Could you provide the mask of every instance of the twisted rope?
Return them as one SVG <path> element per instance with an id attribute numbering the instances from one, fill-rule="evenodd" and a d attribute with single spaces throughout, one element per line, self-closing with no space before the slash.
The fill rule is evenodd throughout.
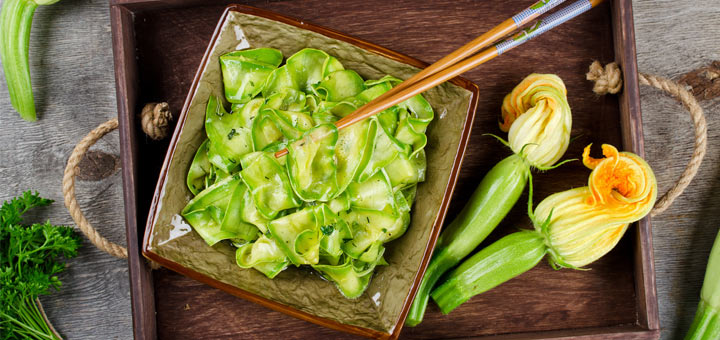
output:
<path id="1" fill-rule="evenodd" d="M 126 248 L 108 240 L 99 233 L 86 218 L 82 212 L 75 198 L 75 177 L 77 173 L 77 167 L 90 147 L 105 135 L 118 127 L 118 120 L 115 118 L 100 125 L 83 138 L 75 147 L 69 158 L 64 172 L 62 184 L 65 205 L 78 227 L 97 248 L 111 255 L 124 260 L 128 257 Z M 141 124 L 144 132 L 153 139 L 161 139 L 167 136 L 169 128 L 169 123 L 172 119 L 167 103 L 151 103 L 146 105 L 141 116 Z M 158 264 L 148 261 L 152 269 L 160 268 Z"/>
<path id="2" fill-rule="evenodd" d="M 153 140 L 163 140 L 169 133 L 172 116 L 167 103 L 163 102 L 164 103 L 150 103 L 145 105 L 141 114 L 141 125 L 144 132 Z"/>
<path id="3" fill-rule="evenodd" d="M 80 229 L 96 247 L 104 251 L 113 256 L 123 259 L 127 258 L 127 249 L 108 240 L 97 232 L 95 228 L 89 223 L 80 209 L 75 197 L 75 178 L 77 170 L 77 166 L 84 156 L 89 147 L 95 144 L 101 137 L 117 128 L 118 124 L 117 117 L 111 120 L 102 124 L 93 130 L 77 144 L 69 158 L 64 172 L 63 181 L 63 193 L 65 205 L 76 224 Z"/>
<path id="4" fill-rule="evenodd" d="M 598 61 L 594 61 L 591 65 L 587 74 L 586 75 L 586 79 L 594 82 L 593 90 L 596 94 L 603 95 L 608 93 L 615 94 L 621 90 L 622 86 L 622 74 L 617 64 L 615 62 L 608 64 L 603 68 Z"/>
<path id="5" fill-rule="evenodd" d="M 640 73 L 639 78 L 640 84 L 654 87 L 664 91 L 674 97 L 684 105 L 689 112 L 694 126 L 694 148 L 693 153 L 683 172 L 672 188 L 665 193 L 656 203 L 651 213 L 654 216 L 663 212 L 672 205 L 673 201 L 682 194 L 685 189 L 690 183 L 697 173 L 707 150 L 707 126 L 703 110 L 693 95 L 680 84 L 662 77 Z M 598 61 L 593 61 L 586 76 L 588 80 L 596 81 L 593 90 L 597 94 L 617 93 L 622 85 L 622 79 L 621 72 L 616 63 L 610 63 L 604 69 Z"/>

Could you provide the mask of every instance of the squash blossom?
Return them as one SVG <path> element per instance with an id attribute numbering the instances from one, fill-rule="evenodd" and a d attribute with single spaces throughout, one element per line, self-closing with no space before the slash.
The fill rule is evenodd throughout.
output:
<path id="1" fill-rule="evenodd" d="M 444 273 L 459 263 L 473 251 L 501 221 L 515 204 L 522 193 L 530 176 L 531 167 L 545 170 L 553 168 L 566 150 L 570 139 L 571 121 L 571 112 L 567 100 L 567 91 L 565 85 L 558 76 L 550 74 L 531 74 L 521 81 L 505 98 L 501 109 L 502 121 L 500 128 L 504 131 L 509 132 L 508 145 L 514 153 L 496 164 L 483 178 L 461 212 L 455 218 L 442 232 L 432 258 L 421 283 L 406 320 L 406 325 L 415 326 L 422 321 L 431 292 Z M 526 245 L 527 254 L 539 254 L 530 248 L 540 245 L 540 258 L 545 254 L 544 242 L 538 233 L 532 232 L 532 235 L 525 234 L 509 243 L 513 246 L 518 242 Z M 500 245 L 496 254 L 506 248 Z"/>
<path id="2" fill-rule="evenodd" d="M 583 155 L 583 164 L 593 170 L 589 177 L 588 186 L 569 190 L 549 196 L 538 205 L 535 211 L 535 229 L 544 234 L 554 263 L 562 267 L 582 267 L 600 258 L 612 249 L 624 234 L 629 224 L 640 219 L 649 213 L 653 206 L 657 195 L 657 185 L 653 172 L 647 163 L 637 155 L 627 152 L 620 152 L 613 146 L 605 144 L 601 147 L 605 158 L 595 159 L 589 156 L 590 144 L 585 149 Z"/>
<path id="3" fill-rule="evenodd" d="M 509 145 L 514 153 L 523 155 L 530 165 L 537 168 L 549 168 L 559 160 L 565 152 L 569 144 L 572 121 L 570 108 L 567 101 L 567 91 L 563 82 L 558 76 L 551 74 L 531 74 L 520 83 L 504 98 L 502 106 L 502 121 L 500 125 L 501 130 L 508 132 Z"/>
<path id="4" fill-rule="evenodd" d="M 432 291 L 431 295 L 444 314 L 448 313 L 475 295 L 480 294 L 529 270 L 539 263 L 546 254 L 550 254 L 550 263 L 556 269 L 564 267 L 577 269 L 591 263 L 606 254 L 616 245 L 627 229 L 629 224 L 642 218 L 649 213 L 655 202 L 657 190 L 656 180 L 648 164 L 638 156 L 627 152 L 620 152 L 612 145 L 602 145 L 604 158 L 594 159 L 589 156 L 590 145 L 583 152 L 583 163 L 592 170 L 588 182 L 588 186 L 569 190 L 551 195 L 538 205 L 532 217 L 536 230 L 524 230 L 507 235 L 473 255 L 448 274 L 442 284 Z"/>

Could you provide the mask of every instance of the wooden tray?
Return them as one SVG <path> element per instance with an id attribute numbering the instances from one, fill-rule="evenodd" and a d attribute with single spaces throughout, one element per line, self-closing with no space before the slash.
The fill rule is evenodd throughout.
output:
<path id="1" fill-rule="evenodd" d="M 167 101 L 178 114 L 209 40 L 227 2 L 185 1 L 112 0 L 111 12 L 121 144 L 134 330 L 135 339 L 262 338 L 355 338 L 275 312 L 209 287 L 167 270 L 149 271 L 139 249 L 152 195 L 168 142 L 154 142 L 145 137 L 139 127 L 138 113 L 146 101 Z M 485 172 L 509 152 L 482 133 L 499 133 L 497 122 L 501 100 L 524 76 L 532 72 L 555 73 L 565 80 L 573 113 L 573 136 L 577 136 L 565 156 L 578 158 L 583 147 L 590 142 L 615 144 L 643 156 L 642 131 L 630 0 L 613 0 L 463 76 L 479 84 L 481 96 L 470 142 L 448 216 L 457 214 Z M 592 271 L 554 270 L 543 264 L 513 280 L 471 300 L 448 316 L 442 316 L 432 303 L 424 322 L 416 328 L 405 328 L 401 337 L 422 339 L 472 337 L 495 339 L 581 338 L 586 339 L 653 339 L 659 336 L 650 222 L 647 218 L 631 228 L 615 250 L 591 266 Z M 312 0 L 308 1 L 242 1 L 247 4 L 319 24 L 426 61 L 434 61 L 533 2 L 526 0 L 491 2 L 442 0 L 422 2 L 373 0 L 358 2 Z M 590 61 L 597 59 L 604 63 L 616 60 L 624 70 L 624 87 L 621 96 L 596 97 L 591 91 L 592 85 L 583 78 Z M 535 177 L 536 202 L 553 192 L 586 184 L 588 171 L 577 162 Z M 523 203 L 518 205 L 485 243 L 489 243 L 518 226 L 529 226 Z"/>

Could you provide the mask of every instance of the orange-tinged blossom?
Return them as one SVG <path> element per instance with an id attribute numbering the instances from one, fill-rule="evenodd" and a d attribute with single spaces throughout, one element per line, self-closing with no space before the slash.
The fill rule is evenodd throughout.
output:
<path id="1" fill-rule="evenodd" d="M 606 144 L 602 146 L 604 158 L 596 159 L 589 156 L 590 144 L 584 149 L 583 162 L 588 168 L 593 169 L 589 177 L 588 186 L 569 190 L 552 195 L 541 202 L 535 210 L 536 228 L 544 234 L 554 260 L 559 266 L 582 267 L 596 260 L 611 250 L 624 234 L 629 224 L 646 216 L 653 207 L 657 194 L 657 185 L 653 172 L 647 163 L 637 155 L 627 152 L 619 152 L 615 147 Z"/>

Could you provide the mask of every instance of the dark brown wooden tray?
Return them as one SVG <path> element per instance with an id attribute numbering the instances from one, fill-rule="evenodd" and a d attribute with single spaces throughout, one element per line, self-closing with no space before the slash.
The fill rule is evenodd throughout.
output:
<path id="1" fill-rule="evenodd" d="M 354 338 L 347 335 L 278 313 L 209 287 L 168 270 L 149 271 L 139 249 L 150 203 L 168 142 L 154 142 L 145 137 L 139 127 L 138 113 L 146 101 L 167 101 L 178 114 L 202 56 L 227 2 L 185 1 L 112 0 L 111 11 L 123 169 L 125 206 L 135 339 L 262 338 Z M 463 76 L 479 84 L 481 96 L 470 142 L 448 217 L 456 215 L 485 172 L 508 152 L 482 133 L 498 133 L 497 122 L 501 100 L 524 76 L 532 72 L 555 73 L 565 80 L 573 113 L 573 136 L 578 136 L 567 151 L 567 157 L 579 157 L 583 146 L 591 142 L 617 144 L 642 156 L 643 147 L 631 7 L 631 0 L 613 0 Z M 563 270 L 556 272 L 543 264 L 513 280 L 475 298 L 448 316 L 442 316 L 432 303 L 425 321 L 417 328 L 405 328 L 401 337 L 423 339 L 470 337 L 497 339 L 579 338 L 586 339 L 657 339 L 659 331 L 649 219 L 644 219 L 632 228 L 616 249 L 586 271 Z M 246 1 L 240 2 L 322 25 L 426 61 L 436 60 L 530 4 L 532 0 L 489 2 L 443 0 L 420 2 L 411 0 L 389 1 L 374 0 L 355 2 L 312 0 L 308 1 Z M 591 60 L 617 61 L 624 70 L 624 90 L 620 96 L 595 97 L 584 75 Z M 584 185 L 588 172 L 577 162 L 536 177 L 536 201 L 558 190 Z M 485 243 L 491 242 L 518 226 L 530 225 L 520 203 Z"/>

